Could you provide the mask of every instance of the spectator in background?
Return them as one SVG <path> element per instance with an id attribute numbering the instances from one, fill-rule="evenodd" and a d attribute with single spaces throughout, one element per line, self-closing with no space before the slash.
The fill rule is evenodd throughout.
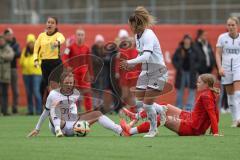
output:
<path id="1" fill-rule="evenodd" d="M 85 31 L 82 29 L 77 29 L 75 34 L 76 36 L 76 41 L 69 46 L 69 47 L 65 49 L 64 54 L 62 58 L 64 62 L 64 65 L 68 65 L 67 66 L 72 68 L 75 77 L 77 88 L 79 88 L 83 94 L 84 98 L 84 103 L 85 111 L 89 111 L 92 110 L 92 106 L 91 85 L 90 81 L 91 82 L 93 74 L 92 63 L 92 61 L 89 48 L 85 43 Z M 69 62 L 68 64 L 68 60 L 70 60 Z M 75 59 L 72 58 L 76 57 L 75 58 Z"/>
<path id="2" fill-rule="evenodd" d="M 94 71 L 93 69 L 94 74 L 94 78 L 95 76 L 97 78 L 93 84 L 92 85 L 93 89 L 97 89 L 93 92 L 95 98 L 97 98 L 94 101 L 94 107 L 96 107 L 100 104 L 101 104 L 100 107 L 103 107 L 103 110 L 107 110 L 107 107 L 108 109 L 110 105 L 109 102 L 104 101 L 103 105 L 102 106 L 101 100 L 104 100 L 104 90 L 109 89 L 110 83 L 109 72 L 109 68 L 107 68 L 105 63 L 107 63 L 105 59 L 104 47 L 105 41 L 103 36 L 99 34 L 95 36 L 95 41 L 91 48 L 92 54 L 93 55 L 97 57 L 102 61 L 100 62 L 97 58 L 93 58 L 93 65 Z M 98 74 L 98 72 L 96 72 L 96 68 L 101 68 L 101 69 Z"/>
<path id="3" fill-rule="evenodd" d="M 128 106 L 134 106 L 135 104 L 135 97 L 133 93 L 130 91 L 131 87 L 135 87 L 136 86 L 136 82 L 138 78 L 141 68 L 135 69 L 130 70 L 132 71 L 127 71 L 120 69 L 119 63 L 120 61 L 120 59 L 133 59 L 137 57 L 138 55 L 138 53 L 135 47 L 134 39 L 130 37 L 129 37 L 128 33 L 125 29 L 121 29 L 118 34 L 118 36 L 117 41 L 118 45 L 124 44 L 129 47 L 123 48 L 126 46 L 120 46 L 118 56 L 117 54 L 116 60 L 115 73 L 115 77 L 119 82 L 118 81 L 121 91 L 121 100 L 123 101 L 123 105 L 125 105 L 128 109 Z"/>
<path id="4" fill-rule="evenodd" d="M 101 112 L 105 113 L 109 112 L 117 108 L 119 108 L 120 105 L 119 100 L 119 91 L 118 86 L 116 83 L 115 76 L 114 78 L 115 72 L 115 57 L 118 51 L 117 50 L 117 46 L 114 42 L 104 43 L 104 39 L 101 35 L 97 35 L 95 39 L 95 43 L 92 47 L 92 53 L 103 61 L 103 67 L 100 72 L 99 75 L 96 80 L 96 83 L 93 84 L 94 88 L 99 89 L 101 88 L 102 90 L 101 94 L 103 94 L 103 105 L 99 107 L 101 107 Z M 96 63 L 94 61 L 94 68 L 96 68 L 96 66 L 101 66 L 102 64 Z M 103 86 L 98 86 L 99 84 Z M 96 60 L 98 59 L 93 59 Z M 113 75 L 112 77 L 110 76 Z M 111 94 L 113 93 L 114 95 Z"/>
<path id="5" fill-rule="evenodd" d="M 214 68 L 216 64 L 213 51 L 211 46 L 207 39 L 207 32 L 201 29 L 200 28 L 197 32 L 197 35 L 196 40 L 194 45 L 197 52 L 198 52 L 199 56 L 199 71 L 198 69 L 199 74 L 210 73 L 211 73 Z"/>
<path id="6" fill-rule="evenodd" d="M 180 43 L 179 47 L 176 50 L 172 59 L 174 67 L 175 67 L 176 71 L 175 86 L 177 90 L 177 95 L 176 106 L 180 108 L 184 106 L 183 102 L 184 92 L 185 87 L 187 87 L 189 92 L 187 103 L 185 107 L 186 111 L 191 111 L 194 104 L 195 97 L 195 93 L 197 77 L 199 62 L 198 55 L 196 51 L 194 50 L 192 38 L 188 35 L 185 35 Z"/>
<path id="7" fill-rule="evenodd" d="M 41 64 L 42 76 L 43 79 L 42 86 L 43 93 L 42 98 L 42 102 L 44 105 L 49 91 L 50 92 L 53 89 L 58 88 L 59 78 L 62 72 L 62 61 L 60 57 L 60 49 L 61 45 L 65 42 L 65 37 L 59 32 L 57 27 L 58 23 L 58 21 L 56 17 L 48 17 L 47 20 L 46 25 L 46 29 L 44 32 L 40 33 L 35 43 L 33 57 L 34 55 L 34 66 L 38 68 Z M 54 72 L 54 74 L 50 74 Z"/>
<path id="8" fill-rule="evenodd" d="M 15 37 L 14 36 L 13 30 L 11 28 L 7 28 L 4 32 L 4 36 L 7 42 L 13 50 L 14 52 L 14 58 L 11 62 L 11 82 L 12 98 L 12 113 L 16 114 L 17 112 L 18 114 L 18 99 L 19 95 L 18 82 L 17 65 L 17 60 L 20 56 L 21 53 L 19 45 L 17 42 Z"/>
<path id="9" fill-rule="evenodd" d="M 36 40 L 35 36 L 33 34 L 29 34 L 28 33 L 26 42 L 27 42 L 26 46 L 22 51 L 21 57 L 20 60 L 20 66 L 22 67 L 23 81 L 24 79 L 25 89 L 27 94 L 28 110 L 28 115 L 33 115 L 34 113 L 34 108 L 35 108 L 36 112 L 36 114 L 40 115 L 42 112 L 42 100 L 40 90 L 40 86 L 42 78 L 42 74 L 41 69 L 39 66 L 37 69 L 34 65 L 34 58 L 33 56 L 34 44 Z M 34 101 L 35 99 L 35 105 L 36 107 L 34 107 Z"/>
<path id="10" fill-rule="evenodd" d="M 195 47 L 198 52 L 199 56 L 199 63 L 200 65 L 199 70 L 199 74 L 210 73 L 211 73 L 214 68 L 216 64 L 214 54 L 211 46 L 209 42 L 208 44 L 207 37 L 207 32 L 201 29 L 200 28 L 197 32 L 196 42 L 195 43 Z M 227 103 L 227 98 L 226 91 L 223 86 L 222 84 L 220 88 L 221 89 L 219 101 L 219 105 L 218 105 L 222 113 L 228 112 L 227 111 L 228 105 L 226 105 Z"/>
<path id="11" fill-rule="evenodd" d="M 14 53 L 12 49 L 6 42 L 6 41 L 2 35 L 0 35 L 0 93 L 1 101 L 0 99 L 1 105 L 1 111 L 5 116 L 8 115 L 9 115 L 8 110 L 8 88 L 9 84 L 11 81 L 11 61 L 12 61 L 14 57 Z"/>

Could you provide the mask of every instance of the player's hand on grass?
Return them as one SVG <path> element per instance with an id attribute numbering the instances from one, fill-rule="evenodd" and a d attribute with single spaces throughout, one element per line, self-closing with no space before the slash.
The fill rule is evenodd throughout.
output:
<path id="1" fill-rule="evenodd" d="M 40 131 L 35 129 L 29 133 L 27 137 L 34 137 L 38 135 Z"/>
<path id="2" fill-rule="evenodd" d="M 220 134 L 213 134 L 214 137 L 218 137 L 221 136 L 222 137 L 224 135 Z"/>

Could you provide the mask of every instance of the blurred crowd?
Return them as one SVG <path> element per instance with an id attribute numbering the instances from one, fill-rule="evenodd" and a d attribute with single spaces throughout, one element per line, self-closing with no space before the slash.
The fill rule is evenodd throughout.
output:
<path id="1" fill-rule="evenodd" d="M 90 46 L 86 45 L 85 40 L 86 32 L 80 28 L 75 31 L 72 36 L 67 37 L 65 47 L 61 57 L 63 64 L 77 65 L 81 67 L 74 71 L 76 76 L 76 85 L 84 97 L 79 105 L 82 110 L 88 111 L 98 107 L 105 113 L 112 111 L 118 112 L 123 106 L 129 107 L 133 105 L 135 98 L 131 90 L 135 85 L 142 66 L 139 66 L 130 71 L 124 71 L 119 68 L 119 63 L 121 59 L 131 59 L 137 57 L 138 53 L 135 47 L 135 41 L 133 37 L 130 37 L 128 32 L 124 29 L 120 29 L 116 38 L 112 43 L 106 43 L 103 35 L 96 35 L 94 43 Z M 8 88 L 11 87 L 12 97 L 12 101 L 11 114 L 18 114 L 19 89 L 18 82 L 19 78 L 23 79 L 27 97 L 21 97 L 27 99 L 27 115 L 41 114 L 43 108 L 44 86 L 41 67 L 35 67 L 34 60 L 34 55 L 33 55 L 36 38 L 34 34 L 28 34 L 26 37 L 26 44 L 24 48 L 20 49 L 19 45 L 14 35 L 14 31 L 10 28 L 6 28 L 0 36 L 0 98 L 1 113 L 8 116 L 11 112 L 8 110 L 9 102 Z M 196 33 L 196 38 L 194 39 L 189 35 L 184 35 L 181 41 L 173 54 L 172 63 L 176 70 L 175 83 L 174 85 L 177 91 L 176 98 L 176 104 L 179 108 L 191 111 L 195 100 L 197 75 L 205 73 L 212 73 L 216 66 L 215 58 L 213 49 L 211 45 L 208 41 L 208 36 L 206 31 L 199 29 Z M 219 106 L 224 113 L 228 110 L 226 94 L 221 86 L 222 90 L 219 102 Z M 22 77 L 17 77 L 17 60 L 21 69 Z M 186 97 L 185 94 L 185 89 L 188 90 Z M 184 98 L 187 97 L 186 104 Z"/>

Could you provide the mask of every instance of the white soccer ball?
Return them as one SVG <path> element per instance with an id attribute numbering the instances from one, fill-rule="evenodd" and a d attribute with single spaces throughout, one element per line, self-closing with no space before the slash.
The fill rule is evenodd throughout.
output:
<path id="1" fill-rule="evenodd" d="M 89 123 L 86 121 L 78 121 L 74 124 L 73 129 L 74 131 L 77 136 L 82 137 L 86 136 L 88 134 L 90 130 Z"/>

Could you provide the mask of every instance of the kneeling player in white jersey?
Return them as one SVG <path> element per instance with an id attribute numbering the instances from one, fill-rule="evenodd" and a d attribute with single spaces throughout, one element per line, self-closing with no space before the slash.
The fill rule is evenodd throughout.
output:
<path id="1" fill-rule="evenodd" d="M 74 79 L 73 74 L 68 72 L 64 72 L 61 76 L 60 84 L 62 88 L 58 89 L 52 90 L 48 96 L 45 109 L 40 117 L 35 129 L 29 133 L 28 137 L 30 137 L 38 135 L 40 130 L 41 126 L 46 118 L 50 115 L 50 119 L 49 126 L 52 132 L 56 137 L 69 136 L 74 136 L 73 125 L 79 120 L 83 120 L 87 121 L 90 125 L 97 122 L 104 127 L 111 130 L 116 133 L 120 135 L 124 135 L 126 136 L 120 125 L 117 124 L 110 119 L 99 111 L 93 111 L 85 113 L 79 114 L 77 112 L 77 107 L 76 103 L 80 100 L 80 94 L 78 90 L 74 89 Z"/>
<path id="2" fill-rule="evenodd" d="M 154 23 L 154 17 L 143 7 L 137 7 L 134 12 L 129 18 L 128 22 L 130 27 L 132 31 L 135 35 L 136 46 L 139 53 L 139 55 L 137 58 L 125 61 L 124 59 L 120 64 L 122 69 L 129 69 L 138 64 L 142 64 L 142 71 L 139 76 L 136 87 L 136 96 L 138 100 L 136 103 L 137 108 L 143 108 L 146 110 L 150 124 L 150 129 L 148 133 L 143 137 L 152 137 L 156 136 L 158 132 L 157 127 L 157 114 L 153 104 L 155 100 L 161 93 L 167 80 L 168 75 L 167 74 L 167 69 L 164 61 L 163 56 L 158 38 L 154 33 L 149 27 Z"/>
<path id="3" fill-rule="evenodd" d="M 231 110 L 232 114 L 232 118 L 233 122 L 232 127 L 240 127 L 240 62 L 240 35 L 238 32 L 239 19 L 236 17 L 230 17 L 227 21 L 227 26 L 228 32 L 226 33 L 221 34 L 218 38 L 218 39 L 216 47 L 216 60 L 218 68 L 219 74 L 221 77 L 221 82 L 224 86 L 226 88 L 228 100 L 228 104 Z"/>

